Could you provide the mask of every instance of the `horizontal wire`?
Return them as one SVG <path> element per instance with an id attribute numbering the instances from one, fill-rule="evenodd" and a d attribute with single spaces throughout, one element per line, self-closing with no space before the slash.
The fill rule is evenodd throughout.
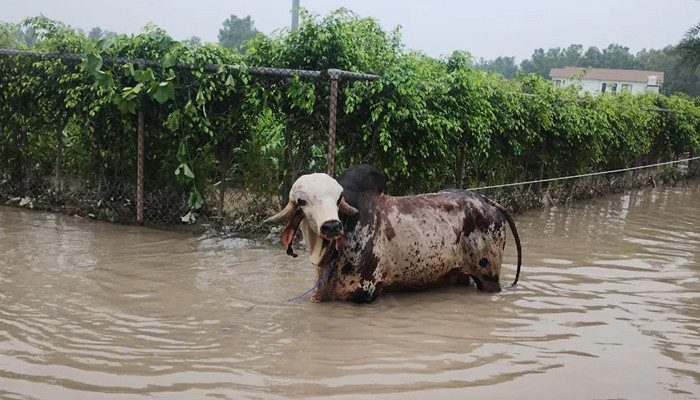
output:
<path id="1" fill-rule="evenodd" d="M 585 177 L 602 175 L 623 172 L 642 169 L 678 163 L 696 160 L 700 159 L 700 156 L 679 160 L 659 163 L 635 167 L 599 172 L 590 173 L 553 178 L 506 184 L 487 186 L 468 189 L 472 191 L 490 189 L 523 185 L 556 181 L 561 180 L 565 180 Z"/>

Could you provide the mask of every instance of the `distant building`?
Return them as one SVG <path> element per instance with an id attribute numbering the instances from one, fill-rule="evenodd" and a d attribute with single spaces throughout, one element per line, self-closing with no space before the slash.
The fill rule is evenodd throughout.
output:
<path id="1" fill-rule="evenodd" d="M 556 86 L 564 86 L 577 85 L 581 87 L 580 94 L 587 92 L 594 94 L 616 92 L 614 93 L 629 92 L 633 94 L 637 94 L 649 91 L 657 93 L 664 80 L 664 72 L 658 71 L 631 70 L 617 69 L 605 69 L 595 68 L 589 69 L 584 75 L 584 68 L 578 67 L 567 67 L 563 68 L 552 68 L 549 75 Z"/>

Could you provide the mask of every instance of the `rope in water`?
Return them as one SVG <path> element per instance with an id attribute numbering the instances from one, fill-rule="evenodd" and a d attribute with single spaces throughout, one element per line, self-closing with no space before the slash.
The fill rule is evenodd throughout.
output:
<path id="1" fill-rule="evenodd" d="M 301 298 L 307 295 L 323 283 L 333 271 L 335 266 L 335 259 L 333 259 L 330 267 L 318 281 L 315 285 L 304 293 L 286 300 L 283 302 L 291 302 Z M 234 327 L 234 323 L 230 323 L 227 327 L 223 328 L 223 331 L 229 331 Z M 258 304 L 254 304 L 245 311 L 247 312 L 253 310 Z"/>
<path id="2" fill-rule="evenodd" d="M 593 176 L 602 175 L 623 172 L 666 165 L 690 161 L 696 160 L 700 159 L 700 156 L 679 160 L 659 163 L 635 167 L 599 172 L 574 175 L 562 177 L 545 179 L 522 182 L 506 184 L 487 186 L 468 189 L 473 191 L 489 189 L 515 186 L 539 183 L 549 182 L 561 180 L 565 180 Z"/>
<path id="3" fill-rule="evenodd" d="M 315 285 L 304 293 L 302 294 L 286 300 L 283 302 L 291 302 L 307 295 L 319 286 L 327 278 L 334 269 L 335 265 L 335 259 L 333 259 L 330 267 L 326 272 L 318 281 Z"/>

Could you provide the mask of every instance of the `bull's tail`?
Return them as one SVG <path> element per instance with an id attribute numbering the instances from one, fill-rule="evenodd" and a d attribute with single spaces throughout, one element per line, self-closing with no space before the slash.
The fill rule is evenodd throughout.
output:
<path id="1" fill-rule="evenodd" d="M 514 221 L 510 215 L 505 208 L 495 201 L 484 196 L 489 203 L 500 211 L 504 216 L 509 225 L 514 237 L 515 242 L 517 251 L 517 267 L 516 276 L 514 281 L 511 286 L 512 287 L 516 286 L 517 282 L 518 282 L 521 268 L 522 259 L 522 255 L 520 239 Z"/>

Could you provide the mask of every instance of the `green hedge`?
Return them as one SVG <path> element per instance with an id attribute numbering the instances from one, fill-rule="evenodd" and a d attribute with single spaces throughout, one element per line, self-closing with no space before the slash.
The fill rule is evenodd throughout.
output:
<path id="1" fill-rule="evenodd" d="M 0 25 L 0 48 L 26 49 L 17 29 L 33 29 L 38 35 L 33 51 L 89 54 L 88 59 L 80 65 L 22 57 L 0 58 L 0 182 L 12 183 L 17 195 L 31 189 L 68 190 L 57 181 L 50 185 L 47 177 L 71 178 L 77 188 L 104 191 L 100 196 L 115 196 L 105 188 L 119 186 L 128 194 L 136 183 L 136 109 L 144 110 L 146 119 L 146 189 L 185 200 L 179 212 L 212 208 L 206 192 L 214 182 L 256 193 L 280 194 L 293 178 L 305 172 L 326 170 L 329 87 L 328 81 L 251 77 L 245 66 L 262 66 L 322 70 L 334 68 L 381 75 L 373 82 L 340 81 L 336 171 L 358 163 L 371 163 L 389 173 L 394 194 L 431 191 L 450 186 L 471 186 L 543 178 L 617 168 L 668 159 L 700 150 L 700 101 L 684 96 L 611 94 L 578 96 L 576 88 L 558 88 L 536 75 L 522 75 L 511 81 L 499 75 L 472 69 L 469 55 L 459 51 L 442 60 L 405 50 L 398 30 L 385 32 L 376 21 L 341 9 L 325 17 L 306 15 L 297 32 L 284 31 L 248 41 L 244 55 L 212 44 L 189 46 L 174 40 L 156 26 L 147 26 L 141 34 L 115 36 L 94 43 L 82 32 L 43 17 L 27 19 L 20 27 L 9 24 Z M 140 70 L 138 65 L 109 64 L 108 57 L 144 58 L 158 61 L 159 65 Z M 175 62 L 226 65 L 217 72 L 174 69 Z"/>

